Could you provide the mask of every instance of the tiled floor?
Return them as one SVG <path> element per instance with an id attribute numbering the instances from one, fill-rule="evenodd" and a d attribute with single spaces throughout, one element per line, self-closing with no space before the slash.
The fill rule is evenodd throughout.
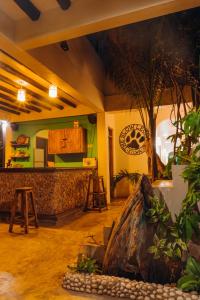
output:
<path id="1" fill-rule="evenodd" d="M 38 229 L 31 229 L 29 235 L 21 234 L 21 230 L 17 224 L 14 228 L 15 233 L 9 234 L 7 230 L 9 225 L 0 223 L 0 300 L 27 300 L 31 299 L 52 300 L 69 299 L 74 300 L 101 299 L 111 299 L 107 297 L 94 296 L 86 294 L 75 294 L 62 289 L 61 284 L 63 275 L 67 269 L 67 265 L 73 264 L 76 259 L 78 253 L 81 249 L 83 243 L 88 241 L 87 236 L 93 234 L 98 241 L 102 240 L 102 232 L 103 226 L 111 224 L 112 220 L 116 218 L 121 210 L 122 202 L 117 202 L 107 211 L 100 213 L 96 212 L 84 213 L 68 221 L 68 224 L 59 228 L 47 228 L 41 227 Z"/>

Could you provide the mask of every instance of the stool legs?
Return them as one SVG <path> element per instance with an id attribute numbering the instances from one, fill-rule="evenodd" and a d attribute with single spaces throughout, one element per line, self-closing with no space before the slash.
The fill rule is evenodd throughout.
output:
<path id="1" fill-rule="evenodd" d="M 89 178 L 87 194 L 85 208 L 84 206 L 84 211 L 91 210 L 99 210 L 99 212 L 100 212 L 105 209 L 107 209 L 107 202 L 106 193 L 102 176 L 96 176 L 90 175 Z M 90 202 L 92 206 L 92 208 L 88 207 L 90 206 Z M 92 186 L 92 190 L 91 192 L 91 188 Z"/>
<path id="2" fill-rule="evenodd" d="M 9 228 L 9 232 L 12 232 L 15 219 L 16 218 L 20 218 L 21 222 L 20 226 L 25 228 L 24 229 L 25 234 L 28 234 L 29 230 L 29 221 L 34 220 L 35 226 L 37 229 L 38 227 L 38 221 L 36 207 L 35 201 L 33 197 L 33 193 L 32 190 L 23 190 L 19 189 L 21 190 L 16 190 L 12 204 L 11 209 L 10 223 Z M 21 216 L 19 217 L 15 217 L 16 215 L 16 211 L 18 203 L 19 198 L 19 194 L 21 197 Z M 30 201 L 31 209 L 32 207 L 33 216 L 29 216 L 29 200 Z"/>
<path id="3" fill-rule="evenodd" d="M 31 190 L 30 195 L 30 197 L 32 206 L 33 212 L 35 219 L 35 227 L 38 228 L 39 227 L 38 222 L 37 213 L 36 209 L 36 205 L 35 201 L 33 197 L 33 193 Z"/>
<path id="4" fill-rule="evenodd" d="M 22 193 L 21 196 L 21 214 L 22 218 L 21 225 L 19 226 L 24 227 L 24 221 L 25 219 L 24 214 L 25 210 L 24 206 L 24 202 L 22 198 Z"/>
<path id="5" fill-rule="evenodd" d="M 24 206 L 24 218 L 25 222 L 24 227 L 25 234 L 27 234 L 29 230 L 28 226 L 29 224 L 28 219 L 29 221 L 28 211 L 29 213 L 29 205 L 27 195 L 29 193 L 25 192 L 23 195 L 24 199 L 23 200 L 25 205 Z"/>

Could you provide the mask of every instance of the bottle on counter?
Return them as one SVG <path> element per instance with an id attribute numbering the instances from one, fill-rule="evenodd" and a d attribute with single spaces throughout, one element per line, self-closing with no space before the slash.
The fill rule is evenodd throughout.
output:
<path id="1" fill-rule="evenodd" d="M 74 120 L 73 125 L 74 128 L 79 128 L 79 121 L 78 120 Z"/>

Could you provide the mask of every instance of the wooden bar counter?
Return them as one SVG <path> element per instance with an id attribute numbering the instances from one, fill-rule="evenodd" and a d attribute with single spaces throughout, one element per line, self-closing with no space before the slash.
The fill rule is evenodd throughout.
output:
<path id="1" fill-rule="evenodd" d="M 0 171 L 0 218 L 8 218 L 11 202 L 14 196 L 15 188 L 23 186 L 30 186 L 32 187 L 37 206 L 38 215 L 41 223 L 52 225 L 60 223 L 67 218 L 68 215 L 76 209 L 83 207 L 86 197 L 89 175 L 95 170 L 91 168 L 2 168 Z"/>

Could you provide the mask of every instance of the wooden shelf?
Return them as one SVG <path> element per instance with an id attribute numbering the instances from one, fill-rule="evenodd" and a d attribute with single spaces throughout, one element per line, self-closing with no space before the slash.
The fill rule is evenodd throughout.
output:
<path id="1" fill-rule="evenodd" d="M 29 156 L 12 156 L 11 158 L 12 160 L 21 159 L 28 159 L 31 157 Z"/>
<path id="2" fill-rule="evenodd" d="M 11 143 L 11 146 L 14 148 L 18 148 L 29 147 L 30 146 L 29 142 L 28 144 L 23 144 Z"/>

